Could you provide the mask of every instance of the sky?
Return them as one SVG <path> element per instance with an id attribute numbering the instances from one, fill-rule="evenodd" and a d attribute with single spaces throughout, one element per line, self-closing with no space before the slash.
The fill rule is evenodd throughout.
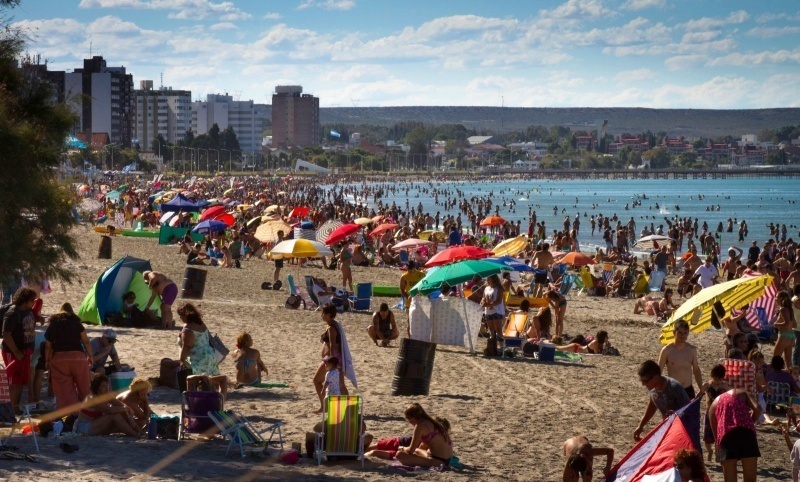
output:
<path id="1" fill-rule="evenodd" d="M 565 107 L 626 107 L 744 109 L 800 106 L 800 3 L 795 0 L 748 1 L 722 0 L 370 0 L 26 0 L 6 14 L 31 37 L 28 51 L 47 60 L 53 70 L 78 69 L 90 53 L 104 56 L 109 66 L 125 66 L 133 75 L 136 88 L 143 78 L 177 89 L 191 90 L 193 100 L 205 99 L 206 94 L 227 93 L 238 99 L 270 104 L 275 85 L 302 85 L 305 92 L 319 96 L 321 107 L 454 106 Z"/>

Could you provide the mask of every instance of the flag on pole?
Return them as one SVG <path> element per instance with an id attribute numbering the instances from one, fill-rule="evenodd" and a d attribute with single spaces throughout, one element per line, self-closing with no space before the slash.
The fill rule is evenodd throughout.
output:
<path id="1" fill-rule="evenodd" d="M 338 132 L 334 130 L 331 130 L 330 132 L 330 136 L 333 137 L 340 138 L 341 136 L 342 135 Z"/>

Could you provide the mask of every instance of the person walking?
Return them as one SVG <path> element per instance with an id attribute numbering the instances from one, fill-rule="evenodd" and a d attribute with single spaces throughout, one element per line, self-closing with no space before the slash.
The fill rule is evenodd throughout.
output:
<path id="1" fill-rule="evenodd" d="M 84 327 L 79 317 L 68 312 L 62 306 L 62 311 L 51 317 L 50 324 L 45 333 L 45 368 L 50 374 L 50 379 L 58 408 L 62 409 L 73 406 L 75 415 L 79 410 L 78 404 L 90 395 L 92 356 L 92 351 L 89 340 Z"/>

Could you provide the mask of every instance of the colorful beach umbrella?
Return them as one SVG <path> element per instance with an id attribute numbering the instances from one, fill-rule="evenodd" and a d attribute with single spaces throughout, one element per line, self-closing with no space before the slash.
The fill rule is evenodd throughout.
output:
<path id="1" fill-rule="evenodd" d="M 294 207 L 290 213 L 289 216 L 291 218 L 302 218 L 306 217 L 309 213 L 310 212 L 310 208 L 306 206 L 300 206 L 298 207 Z"/>
<path id="2" fill-rule="evenodd" d="M 655 249 L 656 243 L 660 247 L 665 246 L 673 239 L 666 236 L 660 235 L 651 235 L 649 236 L 643 237 L 636 241 L 634 247 L 644 250 L 651 251 Z"/>
<path id="3" fill-rule="evenodd" d="M 315 258 L 333 255 L 332 251 L 323 244 L 316 241 L 312 241 L 300 238 L 283 241 L 279 243 L 270 251 L 268 255 L 271 259 L 292 258 Z"/>
<path id="4" fill-rule="evenodd" d="M 225 213 L 225 206 L 214 206 L 207 209 L 201 213 L 199 220 L 203 221 L 209 219 L 213 219 L 220 214 Z"/>
<path id="5" fill-rule="evenodd" d="M 582 253 L 578 252 L 570 252 L 565 255 L 560 259 L 560 263 L 570 264 L 576 267 L 580 267 L 595 264 L 595 260 L 592 258 Z"/>
<path id="6" fill-rule="evenodd" d="M 483 227 L 490 226 L 488 227 L 497 226 L 501 226 L 505 224 L 506 220 L 499 216 L 493 215 L 485 218 L 480 222 L 480 226 L 485 226 Z"/>
<path id="7" fill-rule="evenodd" d="M 369 236 L 378 236 L 382 235 L 386 231 L 392 231 L 398 227 L 398 224 L 391 223 L 387 223 L 379 226 L 370 232 Z"/>
<path id="8" fill-rule="evenodd" d="M 283 231 L 284 235 L 288 235 L 291 231 L 291 226 L 282 220 L 278 219 L 279 220 L 272 220 L 262 223 L 258 228 L 254 234 L 256 239 L 263 243 L 270 243 L 278 240 L 278 232 Z"/>
<path id="9" fill-rule="evenodd" d="M 525 249 L 527 245 L 527 237 L 524 235 L 513 238 L 507 239 L 499 243 L 492 249 L 492 253 L 496 256 L 500 257 L 508 255 L 509 256 L 515 256 Z"/>
<path id="10" fill-rule="evenodd" d="M 330 234 L 340 226 L 344 225 L 343 221 L 337 220 L 328 220 L 320 226 L 317 230 L 315 237 L 318 242 L 325 242 Z"/>
<path id="11" fill-rule="evenodd" d="M 473 246 L 461 245 L 448 248 L 438 253 L 428 260 L 425 266 L 428 267 L 444 265 L 458 261 L 470 259 L 478 259 L 492 256 L 492 252 Z"/>
<path id="12" fill-rule="evenodd" d="M 394 245 L 391 249 L 395 251 L 408 250 L 414 250 L 424 246 L 432 244 L 433 242 L 415 238 L 409 238 L 398 243 Z"/>
<path id="13" fill-rule="evenodd" d="M 419 293 L 425 295 L 442 288 L 445 285 L 452 286 L 472 280 L 476 276 L 483 278 L 493 275 L 498 274 L 502 271 L 511 269 L 501 264 L 484 260 L 469 259 L 457 262 L 447 265 L 428 273 L 424 278 L 409 291 L 410 294 L 415 295 Z"/>
<path id="14" fill-rule="evenodd" d="M 191 231 L 204 234 L 206 233 L 223 231 L 227 229 L 228 225 L 223 222 L 214 220 L 207 220 L 201 222 Z"/>
<path id="15" fill-rule="evenodd" d="M 229 213 L 224 212 L 220 214 L 219 214 L 213 218 L 214 220 L 223 222 L 229 227 L 233 226 L 236 222 L 234 217 L 233 215 Z"/>
<path id="16" fill-rule="evenodd" d="M 437 241 L 441 242 L 446 240 L 447 238 L 444 232 L 437 230 L 425 230 L 418 234 L 419 238 L 424 240 Z"/>
<path id="17" fill-rule="evenodd" d="M 328 237 L 325 241 L 325 244 L 329 246 L 337 243 L 356 233 L 358 230 L 362 229 L 362 226 L 355 224 L 345 224 L 335 229 Z"/>
<path id="18" fill-rule="evenodd" d="M 740 308 L 761 296 L 765 290 L 773 281 L 773 276 L 763 275 L 758 277 L 740 278 L 725 282 L 705 288 L 681 305 L 671 316 L 662 328 L 660 339 L 662 344 L 668 344 L 674 340 L 673 325 L 677 320 L 684 319 L 689 322 L 690 331 L 697 333 L 701 332 L 711 327 L 711 315 L 713 306 L 717 302 L 721 303 L 727 313 L 732 309 Z"/>

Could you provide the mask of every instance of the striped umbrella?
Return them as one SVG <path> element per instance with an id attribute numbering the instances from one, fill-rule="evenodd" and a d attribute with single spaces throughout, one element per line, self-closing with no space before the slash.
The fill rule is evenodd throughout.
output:
<path id="1" fill-rule="evenodd" d="M 323 243 L 327 240 L 330 234 L 340 226 L 344 225 L 343 221 L 335 220 L 328 220 L 317 230 L 316 235 L 316 240 Z"/>
<path id="2" fill-rule="evenodd" d="M 272 221 L 268 221 L 260 225 L 255 232 L 254 237 L 263 243 L 270 243 L 278 240 L 278 231 L 283 231 L 284 235 L 287 236 L 292 232 L 291 226 L 282 220 L 274 220 Z"/>
<path id="3" fill-rule="evenodd" d="M 690 331 L 697 333 L 701 332 L 711 327 L 711 316 L 713 305 L 719 301 L 727 312 L 736 308 L 740 308 L 758 298 L 763 294 L 766 288 L 772 284 L 774 278 L 768 275 L 736 279 L 712 286 L 704 289 L 681 305 L 672 315 L 662 328 L 660 339 L 661 343 L 666 345 L 674 340 L 673 325 L 677 320 L 684 319 L 690 323 Z"/>
<path id="4" fill-rule="evenodd" d="M 525 249 L 527 245 L 527 238 L 525 235 L 521 235 L 514 238 L 506 239 L 495 246 L 492 250 L 493 254 L 498 257 L 506 256 L 515 256 Z"/>
<path id="5" fill-rule="evenodd" d="M 777 296 L 778 290 L 774 280 L 765 290 L 762 296 L 750 303 L 750 308 L 746 314 L 746 318 L 749 324 L 755 328 L 760 328 L 760 323 L 758 317 L 757 308 L 762 308 L 765 312 L 767 320 L 772 320 L 775 315 L 776 309 L 775 301 Z M 742 277 L 751 278 L 761 276 L 760 273 L 746 270 Z"/>

